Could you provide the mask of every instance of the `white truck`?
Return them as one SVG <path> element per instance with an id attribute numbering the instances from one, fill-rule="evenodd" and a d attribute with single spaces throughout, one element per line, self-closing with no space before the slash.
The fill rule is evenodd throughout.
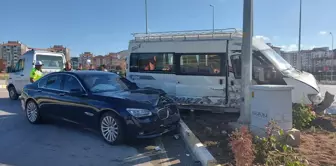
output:
<path id="1" fill-rule="evenodd" d="M 33 49 L 26 52 L 26 53 L 22 55 L 15 66 L 15 67 L 8 71 L 9 75 L 7 83 L 7 91 L 8 89 L 10 99 L 14 100 L 18 99 L 18 98 L 21 93 L 21 91 L 25 85 L 30 83 L 30 73 L 31 71 L 34 67 L 35 62 L 40 61 L 43 63 L 42 71 L 44 75 L 48 73 L 61 71 L 64 67 L 65 61 L 66 61 L 65 57 L 62 53 L 58 53 L 46 51 L 36 50 Z"/>
<path id="2" fill-rule="evenodd" d="M 241 72 L 242 64 L 241 60 L 242 32 L 232 28 L 214 31 L 210 30 L 205 30 L 173 32 L 163 32 L 144 34 L 133 34 L 135 38 L 129 42 L 129 50 L 130 54 L 127 59 L 126 70 L 126 77 L 140 87 L 149 87 L 163 90 L 177 101 L 181 108 L 204 110 L 217 110 L 227 112 L 237 112 L 241 102 Z M 292 103 L 318 104 L 322 102 L 323 98 L 320 93 L 318 84 L 315 78 L 312 74 L 298 70 L 293 67 L 277 53 L 265 43 L 257 38 L 253 38 L 253 55 L 252 66 L 253 84 L 262 84 L 291 85 L 295 87 L 292 93 Z"/>

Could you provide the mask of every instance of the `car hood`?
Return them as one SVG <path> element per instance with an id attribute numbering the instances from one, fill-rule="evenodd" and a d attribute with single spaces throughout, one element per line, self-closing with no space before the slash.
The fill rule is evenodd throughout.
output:
<path id="1" fill-rule="evenodd" d="M 153 105 L 157 105 L 158 102 L 160 98 L 161 93 L 158 91 L 146 89 L 139 89 L 135 90 L 131 90 L 115 92 L 105 92 L 95 93 L 95 95 L 110 97 L 124 99 L 145 103 Z"/>

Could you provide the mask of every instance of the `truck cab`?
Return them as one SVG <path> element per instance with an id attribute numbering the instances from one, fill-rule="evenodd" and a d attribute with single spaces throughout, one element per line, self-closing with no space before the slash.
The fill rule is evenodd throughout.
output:
<path id="1" fill-rule="evenodd" d="M 64 68 L 65 60 L 66 62 L 65 57 L 62 53 L 58 53 L 46 51 L 34 50 L 32 49 L 23 54 L 18 61 L 15 66 L 11 67 L 10 67 L 8 71 L 9 75 L 7 83 L 7 89 L 9 93 L 9 97 L 13 100 L 14 100 L 18 99 L 19 95 L 20 95 L 23 88 L 26 84 L 30 84 L 30 73 L 33 68 L 34 68 L 35 64 L 37 61 L 41 61 L 43 63 L 42 72 L 45 75 L 52 72 L 56 72 L 60 71 Z"/>

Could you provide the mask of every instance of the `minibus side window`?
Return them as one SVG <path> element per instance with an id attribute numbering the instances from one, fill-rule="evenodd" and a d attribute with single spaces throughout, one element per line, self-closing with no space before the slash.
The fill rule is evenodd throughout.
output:
<path id="1" fill-rule="evenodd" d="M 159 73 L 173 73 L 174 71 L 174 54 L 172 53 L 132 53 L 130 57 L 130 72 L 140 72 Z"/>
<path id="2" fill-rule="evenodd" d="M 191 75 L 210 76 L 224 76 L 226 72 L 225 73 L 224 62 L 225 64 L 224 59 L 225 54 L 215 54 L 211 53 L 207 54 L 197 54 L 190 53 L 186 54 L 181 54 L 179 62 L 180 60 L 179 68 L 180 66 L 179 73 L 179 74 L 186 75 Z"/>
<path id="3" fill-rule="evenodd" d="M 271 74 L 273 74 L 270 70 L 270 69 L 273 65 L 268 61 L 260 51 L 255 51 L 254 49 L 252 59 L 252 79 L 256 81 L 259 84 L 268 84 L 272 83 L 272 79 L 275 77 Z"/>
<path id="4" fill-rule="evenodd" d="M 235 77 L 236 79 L 240 79 L 241 77 L 241 71 L 242 65 L 241 58 L 241 54 L 236 54 L 238 55 L 232 55 L 231 58 L 232 69 Z"/>
<path id="5" fill-rule="evenodd" d="M 132 72 L 138 72 L 138 55 L 136 54 L 131 54 L 130 56 L 130 60 L 129 69 L 130 67 L 129 71 Z"/>

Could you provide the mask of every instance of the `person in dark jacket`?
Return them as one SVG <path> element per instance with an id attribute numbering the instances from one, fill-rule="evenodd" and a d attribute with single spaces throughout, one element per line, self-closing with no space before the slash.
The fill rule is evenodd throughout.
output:
<path id="1" fill-rule="evenodd" d="M 64 67 L 63 71 L 73 71 L 72 66 L 70 61 L 67 61 L 65 64 L 65 69 Z"/>
<path id="2" fill-rule="evenodd" d="M 89 70 L 95 70 L 95 66 L 94 68 L 93 64 L 90 64 Z"/>
<path id="3" fill-rule="evenodd" d="M 101 71 L 109 71 L 107 70 L 105 65 L 101 65 Z"/>
<path id="4" fill-rule="evenodd" d="M 83 70 L 83 68 L 82 64 L 79 64 L 77 70 Z"/>

